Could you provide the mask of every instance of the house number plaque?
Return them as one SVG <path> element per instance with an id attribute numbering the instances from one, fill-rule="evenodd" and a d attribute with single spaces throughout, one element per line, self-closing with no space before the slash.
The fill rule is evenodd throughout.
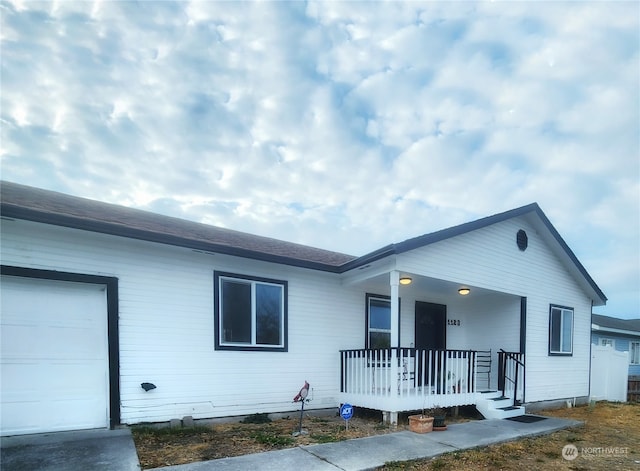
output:
<path id="1" fill-rule="evenodd" d="M 447 325 L 459 326 L 461 325 L 461 321 L 457 319 L 448 319 L 447 321 Z"/>

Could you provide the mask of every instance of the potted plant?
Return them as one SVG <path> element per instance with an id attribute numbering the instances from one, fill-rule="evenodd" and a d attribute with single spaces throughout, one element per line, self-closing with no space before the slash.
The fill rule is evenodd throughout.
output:
<path id="1" fill-rule="evenodd" d="M 432 410 L 432 412 L 434 419 L 432 427 L 433 431 L 443 431 L 447 429 L 445 421 L 446 415 L 446 410 L 436 405 Z"/>
<path id="2" fill-rule="evenodd" d="M 409 423 L 409 427 L 410 431 L 417 433 L 427 433 L 432 431 L 434 419 L 433 415 L 429 413 L 425 413 L 425 409 L 422 409 L 422 413 L 408 416 Z"/>

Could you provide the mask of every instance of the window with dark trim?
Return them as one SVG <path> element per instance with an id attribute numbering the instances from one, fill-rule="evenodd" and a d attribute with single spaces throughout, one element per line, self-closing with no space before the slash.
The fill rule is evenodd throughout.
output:
<path id="1" fill-rule="evenodd" d="M 287 351 L 287 281 L 260 278 L 220 272 L 214 272 L 214 296 L 215 302 L 214 313 L 216 333 L 215 338 L 215 348 L 222 350 L 258 350 Z"/>
<path id="2" fill-rule="evenodd" d="M 391 302 L 389 296 L 372 294 L 366 293 L 366 319 L 365 323 L 366 327 L 365 348 L 376 349 L 390 348 L 391 344 Z"/>
<path id="3" fill-rule="evenodd" d="M 573 308 L 551 305 L 550 308 L 549 333 L 549 355 L 572 355 L 573 319 L 574 312 Z"/>

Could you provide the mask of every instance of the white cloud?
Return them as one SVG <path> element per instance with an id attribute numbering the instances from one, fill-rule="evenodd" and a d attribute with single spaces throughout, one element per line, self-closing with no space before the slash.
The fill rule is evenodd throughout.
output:
<path id="1" fill-rule="evenodd" d="M 394 2 L 375 4 L 356 2 L 180 2 L 15 2 L 2 4 L 2 123 L 0 153 L 4 179 L 173 214 L 214 224 L 357 254 L 415 235 L 538 201 L 612 300 L 616 313 L 638 316 L 629 294 L 638 291 L 638 242 L 639 186 L 639 6 L 634 3 Z"/>

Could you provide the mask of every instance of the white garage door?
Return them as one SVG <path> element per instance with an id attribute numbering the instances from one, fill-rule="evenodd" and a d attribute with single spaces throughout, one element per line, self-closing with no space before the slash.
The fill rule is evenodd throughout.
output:
<path id="1" fill-rule="evenodd" d="M 2 435 L 7 435 L 108 427 L 108 367 L 106 290 L 105 286 L 7 276 L 2 276 L 0 293 L 1 299 L 1 371 L 0 430 Z"/>

